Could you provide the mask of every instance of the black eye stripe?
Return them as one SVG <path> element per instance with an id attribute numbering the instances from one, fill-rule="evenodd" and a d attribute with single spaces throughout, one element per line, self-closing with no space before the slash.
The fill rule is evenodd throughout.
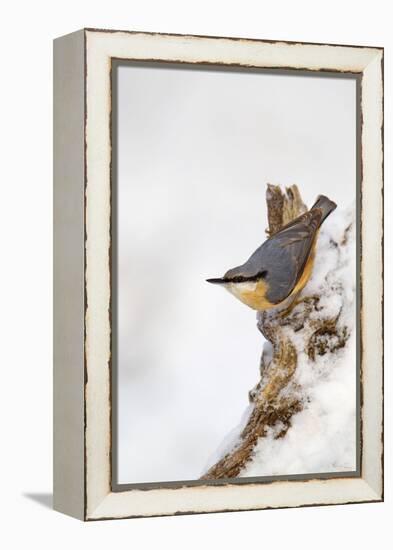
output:
<path id="1" fill-rule="evenodd" d="M 263 271 L 262 271 L 256 275 L 251 277 L 237 276 L 236 276 L 232 278 L 225 279 L 229 282 L 237 283 L 246 282 L 251 282 L 256 281 L 263 278 L 267 276 L 267 271 L 265 270 Z"/>

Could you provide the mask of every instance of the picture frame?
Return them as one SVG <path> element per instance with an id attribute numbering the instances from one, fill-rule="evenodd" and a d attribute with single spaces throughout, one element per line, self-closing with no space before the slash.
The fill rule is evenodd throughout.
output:
<path id="1" fill-rule="evenodd" d="M 85 521 L 124 518 L 369 502 L 381 502 L 383 496 L 383 47 L 340 45 L 89 29 L 84 29 L 54 40 L 54 429 L 54 509 Z M 114 284 L 112 275 L 113 241 L 113 196 L 114 192 L 112 127 L 113 123 L 112 69 L 119 60 L 204 67 L 252 68 L 293 73 L 350 75 L 358 81 L 359 120 L 358 135 L 358 191 L 359 241 L 358 253 L 360 326 L 359 431 L 359 470 L 356 475 L 320 476 L 299 479 L 286 476 L 267 480 L 243 479 L 241 483 L 229 480 L 162 483 L 123 489 L 113 483 L 113 336 L 112 315 Z"/>

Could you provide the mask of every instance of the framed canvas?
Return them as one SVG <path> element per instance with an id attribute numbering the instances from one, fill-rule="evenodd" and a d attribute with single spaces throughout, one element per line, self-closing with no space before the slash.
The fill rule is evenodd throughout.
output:
<path id="1" fill-rule="evenodd" d="M 54 508 L 83 520 L 91 520 L 382 501 L 383 493 L 383 48 L 87 29 L 54 40 Z"/>

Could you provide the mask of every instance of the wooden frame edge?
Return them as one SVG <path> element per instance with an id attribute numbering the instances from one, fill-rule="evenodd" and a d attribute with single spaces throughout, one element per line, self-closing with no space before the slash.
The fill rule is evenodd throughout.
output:
<path id="1" fill-rule="evenodd" d="M 84 392 L 84 374 L 83 370 L 84 356 L 84 209 L 85 161 L 85 76 L 83 55 L 85 35 L 84 31 L 78 31 L 54 41 L 54 163 L 53 167 L 54 187 L 54 305 L 53 422 L 54 426 L 53 449 L 53 463 L 54 509 L 80 519 L 85 518 Z"/>

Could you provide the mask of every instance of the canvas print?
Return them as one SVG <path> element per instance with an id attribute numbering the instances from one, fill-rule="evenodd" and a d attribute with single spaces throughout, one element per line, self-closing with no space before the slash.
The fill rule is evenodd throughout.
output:
<path id="1" fill-rule="evenodd" d="M 132 62 L 119 62 L 113 67 L 112 128 L 112 175 L 114 231 L 112 319 L 113 393 L 114 397 L 112 450 L 116 484 L 120 486 L 172 482 L 263 481 L 278 477 L 313 478 L 357 474 L 359 461 L 358 272 L 357 228 L 358 146 L 358 84 L 355 76 Z"/>

